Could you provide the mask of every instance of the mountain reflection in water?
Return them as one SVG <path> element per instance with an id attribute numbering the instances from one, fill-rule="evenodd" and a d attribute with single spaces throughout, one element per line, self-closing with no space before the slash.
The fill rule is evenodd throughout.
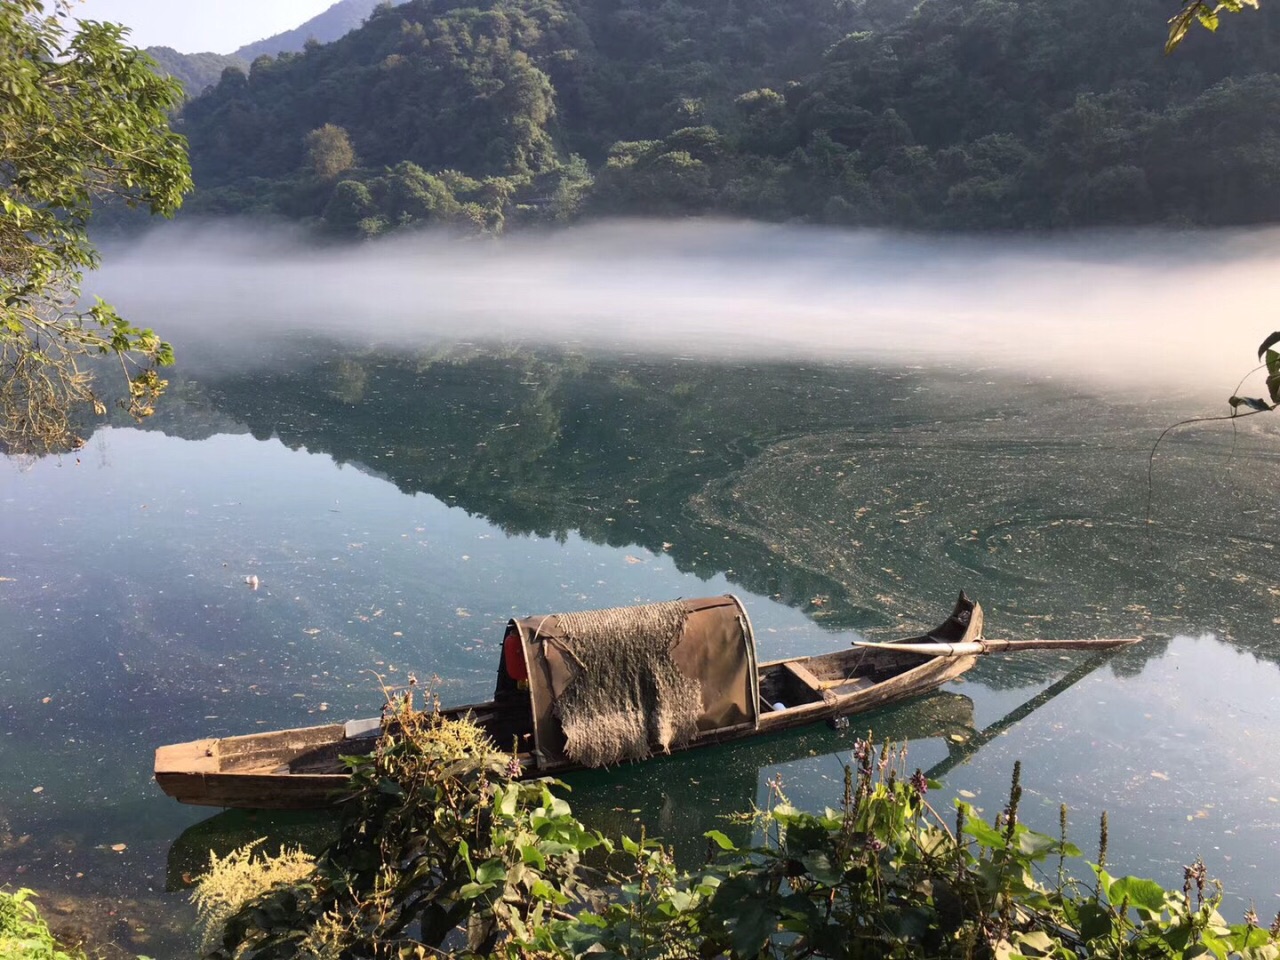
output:
<path id="1" fill-rule="evenodd" d="M 744 595 L 765 658 L 824 651 L 858 636 L 889 637 L 932 625 L 962 587 L 984 604 L 992 637 L 1150 636 L 1039 703 L 1040 693 L 1077 670 L 1083 658 L 1045 654 L 982 661 L 961 686 L 868 722 L 877 734 L 912 740 L 911 761 L 927 769 L 952 758 L 943 798 L 963 789 L 991 816 L 1000 808 L 1013 760 L 1023 759 L 1027 822 L 1054 832 L 1059 800 L 1070 803 L 1076 842 L 1088 850 L 1098 813 L 1111 811 L 1113 866 L 1177 885 L 1181 866 L 1199 852 L 1237 900 L 1269 903 L 1280 868 L 1280 805 L 1267 763 L 1280 745 L 1280 648 L 1274 558 L 1280 439 L 1265 418 L 1173 433 L 1155 457 L 1148 523 L 1147 459 L 1154 436 L 1181 413 L 1048 381 L 1025 382 L 970 368 L 738 363 L 457 346 L 425 355 L 349 351 L 318 340 L 284 346 L 250 371 L 221 370 L 190 351 L 149 431 L 101 430 L 76 457 L 0 465 L 4 536 L 0 544 L 0 719 L 0 873 L 74 906 L 125 903 L 151 933 L 110 933 L 122 949 L 165 956 L 185 934 L 182 895 L 152 893 L 172 871 L 174 839 L 208 814 L 169 803 L 150 782 L 151 750 L 159 743 L 367 715 L 376 704 L 375 670 L 390 679 L 435 673 L 447 703 L 479 699 L 491 692 L 501 626 L 509 616 L 731 591 Z M 763 783 L 780 774 L 791 800 L 814 807 L 839 802 L 840 760 L 862 728 L 854 726 L 581 776 L 569 800 L 590 823 L 622 829 L 639 817 L 693 859 L 719 816 L 765 800 Z M 963 751 L 934 705 L 971 703 L 977 751 Z M 201 858 L 188 849 L 176 876 Z"/>

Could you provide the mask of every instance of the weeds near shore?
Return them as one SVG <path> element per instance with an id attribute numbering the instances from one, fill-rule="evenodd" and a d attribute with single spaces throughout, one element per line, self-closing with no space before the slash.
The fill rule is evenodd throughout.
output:
<path id="1" fill-rule="evenodd" d="M 0 960 L 84 960 L 84 953 L 78 949 L 66 950 L 56 942 L 36 907 L 34 892 L 24 888 L 11 892 L 0 889 Z"/>
<path id="2" fill-rule="evenodd" d="M 1021 958 L 1192 958 L 1280 960 L 1280 920 L 1265 928 L 1251 909 L 1240 924 L 1229 924 L 1219 912 L 1223 894 L 1199 861 L 1187 868 L 1180 891 L 1137 877 L 1113 877 L 1106 869 L 1107 825 L 1103 816 L 1096 863 L 1088 863 L 1067 835 L 1064 807 L 1057 838 L 1035 832 L 1020 821 L 1021 769 L 1015 765 L 1007 804 L 990 824 L 963 801 L 945 818 L 926 799 L 938 785 L 908 767 L 906 749 L 860 739 L 847 765 L 839 807 L 812 814 L 790 805 L 781 780 L 771 784 L 768 808 L 751 812 L 758 844 L 741 848 L 721 831 L 708 832 L 709 856 L 701 870 L 681 871 L 660 844 L 644 836 L 610 841 L 574 819 L 554 780 L 519 780 L 519 768 L 470 721 L 446 719 L 434 710 L 416 711 L 404 695 L 390 697 L 382 738 L 374 755 L 349 759 L 355 791 L 339 838 L 304 876 L 283 877 L 223 919 L 211 959 L 360 958 L 416 960 L 442 955 L 530 960 L 673 960 L 679 958 L 1010 960 Z"/>

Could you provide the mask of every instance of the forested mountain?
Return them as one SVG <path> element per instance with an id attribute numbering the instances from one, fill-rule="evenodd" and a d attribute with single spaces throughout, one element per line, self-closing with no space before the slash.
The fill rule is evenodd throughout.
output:
<path id="1" fill-rule="evenodd" d="M 180 79 L 189 97 L 198 95 L 208 87 L 217 83 L 224 69 L 232 65 L 246 71 L 254 59 L 263 55 L 275 56 L 281 53 L 302 51 L 309 41 L 328 43 L 361 26 L 373 10 L 386 0 L 341 0 L 296 28 L 243 46 L 234 52 L 226 55 L 207 52 L 188 54 L 163 46 L 148 47 L 146 51 L 158 64 L 164 74 Z"/>
<path id="2" fill-rule="evenodd" d="M 187 54 L 166 46 L 151 46 L 144 51 L 155 60 L 161 75 L 174 77 L 181 82 L 188 97 L 196 96 L 209 87 L 217 83 L 226 67 L 235 67 L 242 70 L 247 69 L 249 63 L 235 54 L 226 55 L 209 52 Z"/>
<path id="3" fill-rule="evenodd" d="M 338 234 L 369 235 L 432 221 L 493 230 L 518 222 L 612 214 L 708 214 L 929 228 L 1012 228 L 1149 223 L 1253 223 L 1280 220 L 1280 83 L 1275 4 L 1235 19 L 1216 36 L 1193 35 L 1173 57 L 1162 56 L 1167 0 L 1135 0 L 1094 17 L 1052 0 L 885 0 L 666 0 L 480 0 L 465 6 L 449 0 L 415 0 L 374 10 L 364 26 L 333 42 L 228 72 L 216 88 L 189 104 L 182 119 L 200 189 L 193 206 L 207 212 L 257 212 L 311 220 Z"/>

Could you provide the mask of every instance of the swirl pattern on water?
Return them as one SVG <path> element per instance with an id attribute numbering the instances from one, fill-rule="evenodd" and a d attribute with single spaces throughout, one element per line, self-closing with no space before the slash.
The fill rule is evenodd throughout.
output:
<path id="1" fill-rule="evenodd" d="M 1156 457 L 1148 521 L 1146 466 L 1154 434 L 1147 423 L 1116 423 L 1124 414 L 1093 400 L 1042 406 L 1032 413 L 941 429 L 870 437 L 848 428 L 777 441 L 738 474 L 710 484 L 694 504 L 700 516 L 762 543 L 788 563 L 809 567 L 845 586 L 848 600 L 890 612 L 868 627 L 874 632 L 914 629 L 922 594 L 943 601 L 954 589 L 965 588 L 987 605 L 995 634 L 1075 636 L 1184 629 L 1190 624 L 1228 634 L 1244 634 L 1277 657 L 1268 629 L 1280 613 L 1280 595 L 1271 576 L 1280 529 L 1270 503 L 1279 478 L 1272 435 L 1249 430 L 1232 449 L 1230 433 L 1217 430 L 1170 442 Z"/>

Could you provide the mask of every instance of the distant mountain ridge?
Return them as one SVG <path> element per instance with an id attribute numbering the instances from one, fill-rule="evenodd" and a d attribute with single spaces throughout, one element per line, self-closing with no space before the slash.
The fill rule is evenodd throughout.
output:
<path id="1" fill-rule="evenodd" d="M 159 65 L 163 74 L 177 78 L 183 85 L 189 98 L 197 96 L 208 87 L 216 84 L 227 67 L 236 67 L 245 71 L 258 56 L 301 52 L 309 40 L 329 43 L 360 27 L 369 16 L 381 3 L 390 2 L 393 6 L 404 0 L 340 0 L 327 9 L 297 27 L 245 45 L 230 54 L 219 54 L 210 52 L 184 53 L 165 46 L 147 47 L 146 51 Z"/>
<path id="2" fill-rule="evenodd" d="M 360 27 L 376 7 L 388 0 L 340 0 L 326 10 L 295 28 L 243 46 L 232 54 L 248 63 L 262 55 L 274 56 L 282 52 L 301 52 L 307 41 L 313 39 L 321 43 L 331 42 Z"/>

